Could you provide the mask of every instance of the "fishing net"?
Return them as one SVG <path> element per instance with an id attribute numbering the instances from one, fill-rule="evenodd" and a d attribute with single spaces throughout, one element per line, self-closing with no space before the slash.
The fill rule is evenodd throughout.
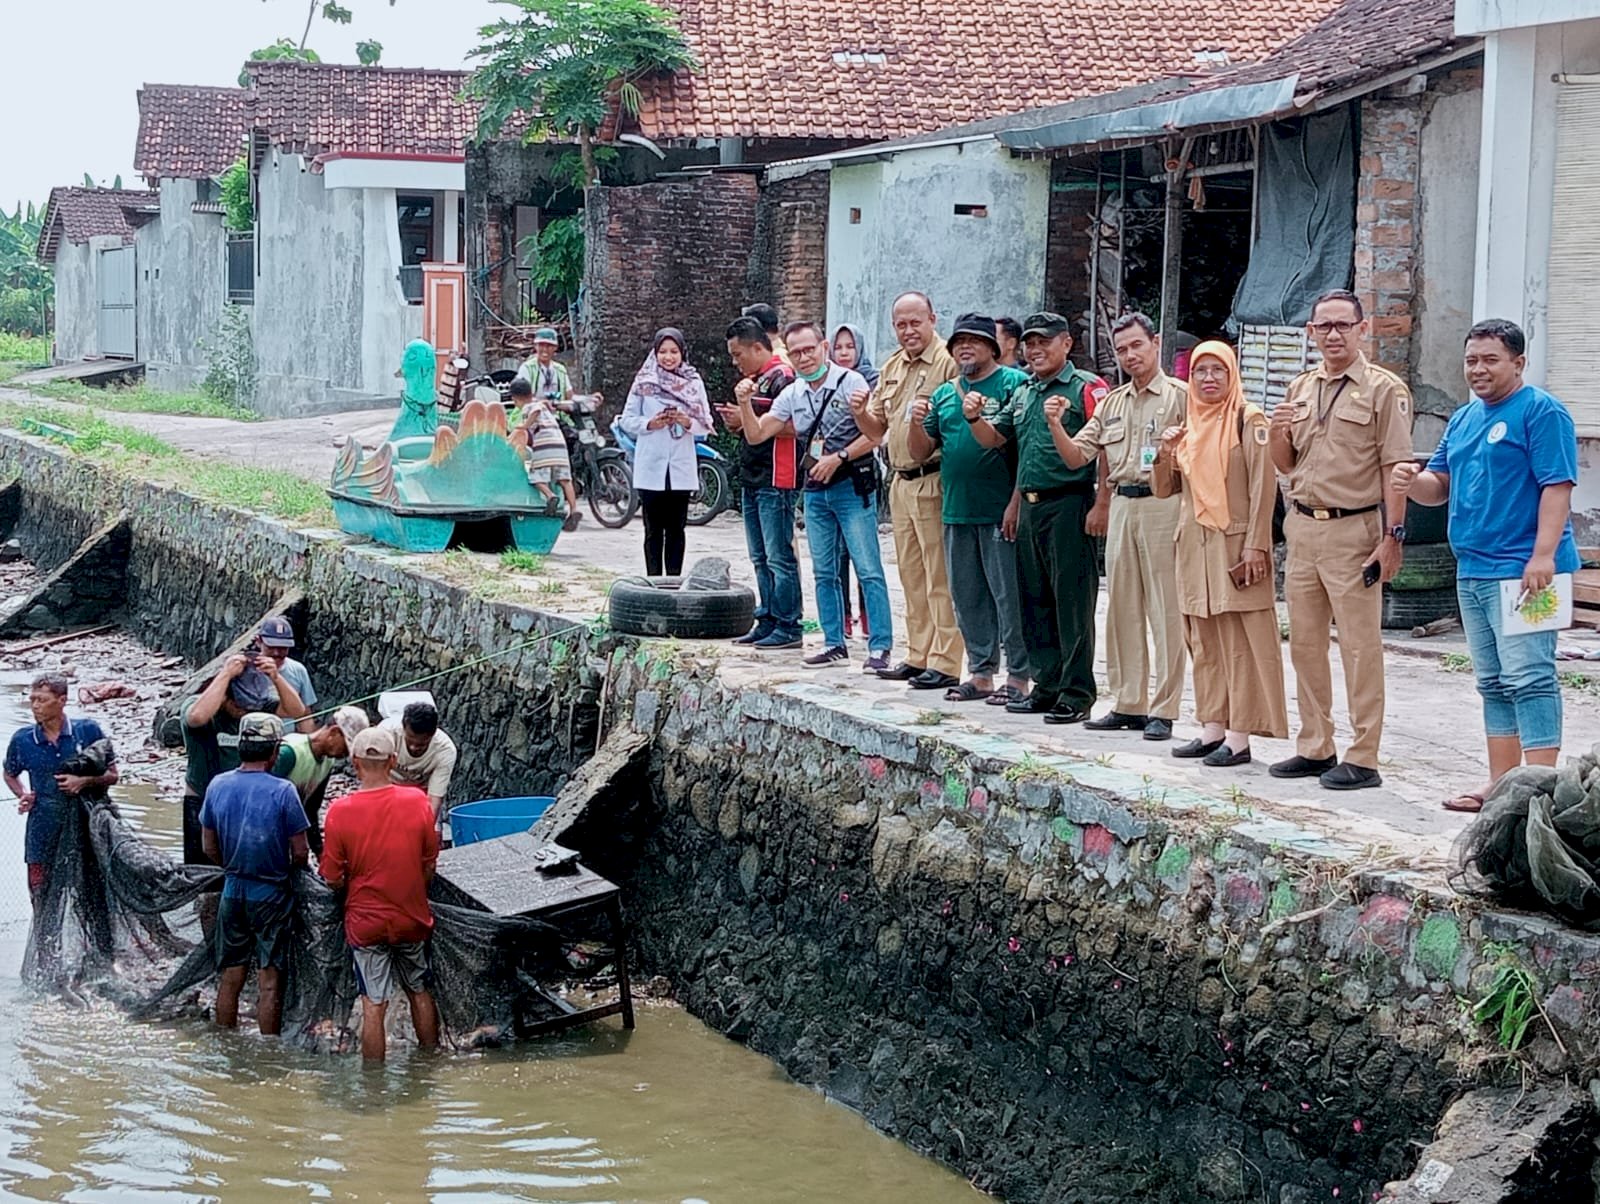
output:
<path id="1" fill-rule="evenodd" d="M 1459 867 L 1458 880 L 1469 890 L 1510 906 L 1553 912 L 1570 923 L 1600 931 L 1600 748 L 1599 744 L 1586 755 L 1568 759 L 1561 768 L 1522 766 L 1506 774 L 1487 798 L 1477 820 L 1458 838 L 1455 852 Z"/>
<path id="2" fill-rule="evenodd" d="M 181 865 L 139 836 L 104 791 L 82 795 L 63 817 L 57 851 L 37 900 L 22 972 L 25 983 L 80 1003 L 92 994 L 110 999 L 141 1020 L 204 1015 L 203 997 L 218 975 L 215 942 L 204 938 L 202 915 L 213 911 L 224 879 L 220 868 Z M 571 977 L 576 957 L 589 967 L 610 959 L 610 950 L 574 943 L 587 933 L 566 922 L 560 927 L 526 917 L 509 917 L 433 901 L 435 926 L 429 952 L 433 991 L 447 1043 L 465 1049 L 513 1039 L 521 1025 L 548 1018 L 561 1010 L 545 986 Z M 351 1021 L 357 994 L 351 957 L 345 941 L 341 900 L 313 871 L 304 869 L 293 874 L 295 906 L 289 962 L 285 970 L 282 1038 L 305 1048 L 334 1052 L 354 1047 Z M 65 772 L 103 773 L 104 750 L 98 761 L 64 763 Z M 78 756 L 94 757 L 94 746 Z M 406 1012 L 403 1002 L 390 1016 Z"/>

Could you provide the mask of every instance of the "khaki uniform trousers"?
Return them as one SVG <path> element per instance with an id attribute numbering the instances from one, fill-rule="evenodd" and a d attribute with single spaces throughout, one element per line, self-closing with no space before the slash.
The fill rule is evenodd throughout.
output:
<path id="1" fill-rule="evenodd" d="M 1107 617 L 1107 676 L 1115 712 L 1173 720 L 1179 717 L 1186 661 L 1184 630 L 1176 582 L 1175 536 L 1181 510 L 1181 499 L 1112 497 L 1106 543 L 1108 612 Z M 1152 664 L 1146 636 L 1147 624 L 1154 649 L 1154 689 L 1150 683 Z"/>
<path id="2" fill-rule="evenodd" d="M 964 651 L 948 581 L 943 543 L 942 485 L 937 471 L 911 481 L 896 477 L 891 485 L 890 504 L 898 570 L 905 598 L 909 664 L 959 677 L 962 671 Z"/>
<path id="3" fill-rule="evenodd" d="M 1353 738 L 1343 759 L 1359 767 L 1377 770 L 1385 704 L 1384 664 L 1381 631 L 1382 587 L 1363 585 L 1362 571 L 1377 545 L 1381 527 L 1380 512 L 1316 521 L 1291 508 L 1284 529 L 1289 552 L 1284 583 L 1289 614 L 1291 659 L 1297 679 L 1297 696 L 1301 726 L 1296 747 L 1299 756 L 1318 760 L 1336 755 L 1332 714 L 1332 677 L 1329 659 L 1330 625 L 1337 625 Z"/>

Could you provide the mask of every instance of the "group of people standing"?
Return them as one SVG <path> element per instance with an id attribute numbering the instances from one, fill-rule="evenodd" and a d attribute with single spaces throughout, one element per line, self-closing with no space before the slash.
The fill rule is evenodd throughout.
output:
<path id="1" fill-rule="evenodd" d="M 1412 400 L 1404 381 L 1362 354 L 1369 323 L 1356 294 L 1334 289 L 1315 300 L 1306 328 L 1321 362 L 1295 379 L 1271 415 L 1246 400 L 1236 352 L 1224 341 L 1203 341 L 1188 353 L 1186 381 L 1166 375 L 1155 323 L 1133 312 L 1113 324 L 1113 348 L 1127 382 L 1117 388 L 1072 363 L 1068 320 L 1045 311 L 1021 321 L 963 313 L 942 339 L 932 301 L 919 291 L 897 297 L 890 314 L 898 349 L 873 370 L 860 330 L 797 320 L 781 328 L 771 307 L 755 306 L 726 329 L 729 356 L 740 377 L 732 403 L 713 408 L 744 440 L 740 469 L 746 542 L 757 584 L 756 625 L 736 642 L 765 651 L 801 649 L 801 596 L 794 542 L 796 504 L 803 499 L 823 642 L 802 664 L 819 668 L 847 663 L 845 566 L 854 567 L 864 600 L 868 674 L 1094 731 L 1139 731 L 1149 741 L 1171 740 L 1190 663 L 1200 734 L 1173 747 L 1173 755 L 1221 769 L 1251 762 L 1251 737 L 1289 737 L 1274 545 L 1287 543 L 1284 585 L 1300 722 L 1294 755 L 1271 764 L 1271 775 L 1345 791 L 1377 786 L 1385 705 L 1381 588 L 1403 565 L 1407 497 L 1449 506 L 1462 605 L 1490 737 L 1490 783 L 1445 805 L 1471 811 L 1508 766 L 1552 756 L 1560 741 L 1560 700 L 1553 667 L 1554 637 L 1505 637 L 1489 595 L 1509 576 L 1536 590 L 1578 565 L 1568 517 L 1577 451 L 1571 419 L 1557 400 L 1522 383 L 1524 336 L 1511 322 L 1479 323 L 1466 338 L 1466 371 L 1475 399 L 1460 409 L 1425 472 L 1412 447 Z M 683 361 L 681 333 L 665 330 L 629 404 L 630 422 L 675 438 L 712 429 L 703 383 Z M 894 625 L 877 537 L 880 457 L 887 462 L 889 507 L 904 598 L 905 660 L 890 664 Z M 1108 712 L 1093 719 L 1097 538 L 1106 539 Z M 1352 735 L 1341 756 L 1335 744 L 1330 643 L 1337 628 Z M 669 455 L 663 484 L 681 479 Z"/>

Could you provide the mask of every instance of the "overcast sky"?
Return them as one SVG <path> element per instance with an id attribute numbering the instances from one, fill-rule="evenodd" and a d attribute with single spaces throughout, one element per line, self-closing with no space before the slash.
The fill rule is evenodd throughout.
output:
<path id="1" fill-rule="evenodd" d="M 33 0 L 5 4 L 8 55 L 0 71 L 0 201 L 9 213 L 19 198 L 43 204 L 54 184 L 81 184 L 85 171 L 107 185 L 120 172 L 127 187 L 140 186 L 132 167 L 137 121 L 136 92 L 143 83 L 233 85 L 249 52 L 285 36 L 299 40 L 309 0 Z M 371 38 L 382 43 L 384 65 L 460 68 L 481 24 L 513 9 L 484 0 L 375 0 L 342 0 L 355 13 L 352 26 L 333 26 L 318 18 L 308 43 L 325 61 L 354 62 L 356 41 Z"/>

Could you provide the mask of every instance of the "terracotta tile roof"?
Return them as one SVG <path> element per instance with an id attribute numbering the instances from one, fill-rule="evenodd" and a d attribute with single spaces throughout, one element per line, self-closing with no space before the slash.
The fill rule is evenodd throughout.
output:
<path id="1" fill-rule="evenodd" d="M 1299 75 L 1295 89 L 1297 104 L 1304 105 L 1320 94 L 1351 87 L 1476 43 L 1478 38 L 1456 38 L 1454 31 L 1455 0 L 1408 0 L 1400 5 L 1391 0 L 1346 0 L 1309 30 L 1287 42 L 1261 61 L 1218 73 L 1202 86 L 1212 88 L 1264 82 Z"/>
<path id="2" fill-rule="evenodd" d="M 123 190 L 77 187 L 56 187 L 50 194 L 36 250 L 37 259 L 52 263 L 61 240 L 81 245 L 96 236 L 121 235 L 125 241 L 131 240 L 135 227 L 159 207 L 159 193 L 153 190 Z"/>
<path id="3" fill-rule="evenodd" d="M 140 117 L 134 166 L 150 182 L 161 178 L 202 179 L 215 177 L 243 155 L 251 122 L 250 93 L 240 88 L 147 84 L 137 93 Z"/>
<path id="4" fill-rule="evenodd" d="M 890 6 L 836 0 L 673 0 L 702 70 L 644 84 L 640 131 L 653 138 L 732 136 L 887 139 L 1064 101 L 1207 67 L 1206 52 L 1224 51 L 1232 63 L 1259 58 L 1328 14 L 1338 0 L 1161 0 L 1040 0 L 1009 26 L 997 25 L 994 7 L 921 0 Z"/>
<path id="5" fill-rule="evenodd" d="M 250 63 L 256 94 L 255 131 L 274 147 L 311 156 L 328 153 L 463 156 L 477 125 L 478 104 L 460 99 L 466 72 L 283 62 Z"/>

